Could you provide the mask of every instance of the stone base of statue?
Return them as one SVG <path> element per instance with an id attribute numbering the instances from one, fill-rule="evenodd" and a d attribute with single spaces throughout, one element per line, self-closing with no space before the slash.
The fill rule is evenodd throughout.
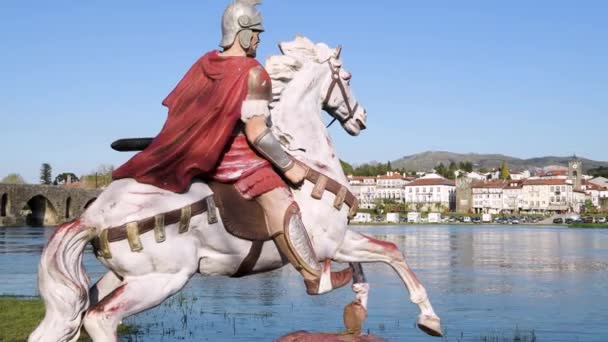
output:
<path id="1" fill-rule="evenodd" d="M 302 331 L 298 331 L 279 338 L 275 342 L 385 342 L 388 341 L 378 336 L 370 335 L 359 335 L 344 333 L 317 333 Z"/>

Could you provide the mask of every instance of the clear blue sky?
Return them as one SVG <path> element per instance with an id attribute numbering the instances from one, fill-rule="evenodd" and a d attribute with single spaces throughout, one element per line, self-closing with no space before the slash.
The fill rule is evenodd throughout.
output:
<path id="1" fill-rule="evenodd" d="M 261 61 L 277 52 L 276 44 L 299 33 L 334 46 L 342 43 L 344 65 L 354 74 L 352 85 L 369 114 L 368 130 L 356 139 L 347 135 L 337 124 L 331 130 L 342 159 L 355 163 L 376 160 L 385 161 L 428 150 L 446 150 L 455 152 L 502 153 L 522 158 L 549 155 L 578 155 L 597 160 L 608 160 L 605 136 L 608 126 L 608 2 L 604 1 L 396 1 L 376 1 L 266 0 L 261 7 L 267 29 L 258 56 Z M 92 171 L 100 164 L 120 165 L 131 155 L 112 151 L 108 145 L 117 138 L 155 135 L 165 121 L 166 109 L 160 103 L 198 56 L 217 47 L 220 36 L 220 15 L 228 1 L 117 1 L 22 1 L 4 0 L 0 2 L 0 177 L 17 171 L 31 182 L 37 182 L 41 162 L 51 163 L 55 173 L 69 171 L 78 175 Z"/>

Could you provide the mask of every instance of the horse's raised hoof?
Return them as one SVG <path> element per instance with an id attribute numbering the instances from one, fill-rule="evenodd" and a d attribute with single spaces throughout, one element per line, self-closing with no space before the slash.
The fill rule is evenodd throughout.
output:
<path id="1" fill-rule="evenodd" d="M 367 310 L 357 301 L 353 301 L 345 306 L 343 316 L 344 324 L 347 332 L 351 334 L 361 334 L 362 330 L 363 322 L 367 317 Z"/>
<path id="2" fill-rule="evenodd" d="M 421 315 L 420 314 L 418 318 L 417 325 L 419 328 L 430 336 L 441 337 L 443 336 L 440 323 L 440 319 L 436 316 Z"/>

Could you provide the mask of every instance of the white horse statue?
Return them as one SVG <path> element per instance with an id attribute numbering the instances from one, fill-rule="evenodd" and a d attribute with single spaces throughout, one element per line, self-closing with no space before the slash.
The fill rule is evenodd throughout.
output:
<path id="1" fill-rule="evenodd" d="M 59 226 L 43 250 L 38 273 L 40 293 L 45 302 L 46 312 L 44 319 L 30 336 L 29 341 L 77 341 L 82 325 L 95 342 L 117 340 L 117 326 L 125 318 L 156 306 L 182 289 L 194 274 L 234 276 L 251 249 L 252 242 L 232 236 L 224 229 L 222 217 L 211 207 L 204 213 L 191 212 L 190 205 L 213 194 L 211 188 L 203 181 L 194 182 L 187 193 L 177 194 L 128 179 L 122 179 L 112 182 L 79 219 Z M 350 89 L 350 74 L 342 67 L 338 49 L 332 49 L 323 43 L 315 44 L 306 38 L 297 36 L 293 41 L 279 44 L 282 54 L 270 57 L 265 64 L 273 83 L 273 100 L 271 114 L 273 132 L 292 156 L 309 167 L 319 177 L 325 177 L 347 191 L 349 186 L 321 115 L 322 109 L 339 121 L 349 134 L 356 135 L 365 128 L 366 112 L 357 102 Z M 429 335 L 441 336 L 440 320 L 433 310 L 425 290 L 406 262 L 403 254 L 395 244 L 374 239 L 348 229 L 348 217 L 356 208 L 336 204 L 336 197 L 345 195 L 325 192 L 314 198 L 310 194 L 319 187 L 306 180 L 301 187 L 292 191 L 301 209 L 303 220 L 320 262 L 359 263 L 383 262 L 392 266 L 409 291 L 411 301 L 420 308 L 417 325 Z M 89 290 L 89 279 L 82 264 L 83 251 L 87 243 L 101 240 L 106 244 L 96 245 L 97 258 L 110 270 Z M 286 262 L 272 241 L 264 242 L 257 260 L 247 274 L 270 271 L 284 266 Z M 356 294 L 356 302 L 365 309 L 369 287 L 358 264 L 351 264 L 355 272 L 352 289 Z M 177 222 L 164 225 L 160 214 L 188 207 L 189 218 L 178 217 Z M 126 225 L 126 239 L 108 243 L 108 228 Z M 140 232 L 130 223 L 151 220 L 154 231 Z"/>

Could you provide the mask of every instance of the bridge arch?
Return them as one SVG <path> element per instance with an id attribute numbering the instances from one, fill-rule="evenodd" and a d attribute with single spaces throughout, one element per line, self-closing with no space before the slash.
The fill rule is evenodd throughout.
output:
<path id="1" fill-rule="evenodd" d="M 65 214 L 64 218 L 67 219 L 69 219 L 72 215 L 72 207 L 71 209 L 72 203 L 72 199 L 73 198 L 69 197 L 66 199 L 65 208 Z"/>
<path id="2" fill-rule="evenodd" d="M 29 199 L 25 204 L 21 210 L 21 215 L 26 217 L 26 224 L 29 226 L 50 226 L 58 224 L 59 219 L 57 211 L 49 199 L 42 195 L 38 194 Z"/>
<path id="3" fill-rule="evenodd" d="M 10 209 L 8 199 L 8 195 L 9 194 L 5 193 L 0 196 L 0 217 L 6 217 L 10 211 Z"/>

